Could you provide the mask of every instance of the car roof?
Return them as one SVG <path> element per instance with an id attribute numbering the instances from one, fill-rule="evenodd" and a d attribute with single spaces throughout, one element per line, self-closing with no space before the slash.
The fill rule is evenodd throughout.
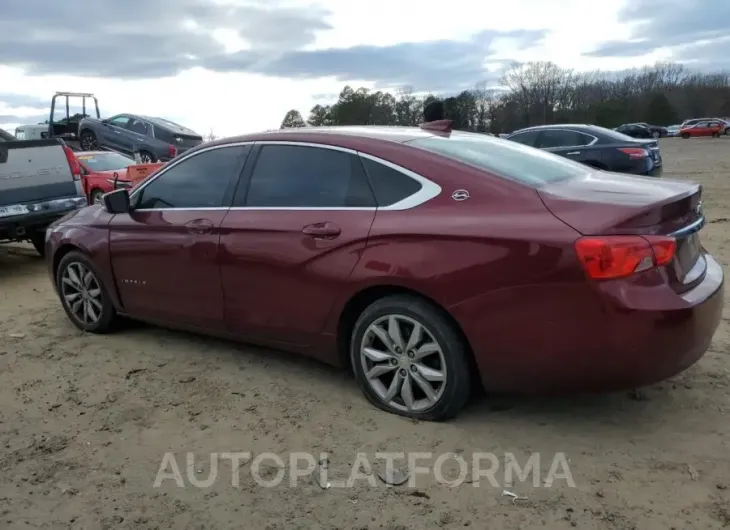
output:
<path id="1" fill-rule="evenodd" d="M 260 132 L 217 140 L 213 143 L 229 143 L 245 141 L 274 141 L 278 140 L 311 142 L 329 144 L 337 144 L 340 139 L 349 138 L 373 139 L 400 143 L 404 143 L 412 140 L 434 136 L 434 132 L 425 130 L 418 127 L 388 126 L 328 126 L 326 127 L 312 127 L 292 128 L 270 131 Z M 457 134 L 456 130 L 451 134 Z"/>
<path id="2" fill-rule="evenodd" d="M 534 131 L 556 129 L 568 129 L 580 131 L 590 132 L 594 134 L 602 132 L 600 127 L 588 124 L 554 124 L 550 125 L 542 125 L 532 126 L 514 131 L 511 135 L 523 132 L 535 130 Z"/>

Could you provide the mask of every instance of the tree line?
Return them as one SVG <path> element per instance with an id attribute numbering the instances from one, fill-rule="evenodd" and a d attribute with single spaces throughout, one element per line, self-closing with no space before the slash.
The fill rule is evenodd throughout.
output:
<path id="1" fill-rule="evenodd" d="M 730 117 L 730 73 L 704 73 L 692 70 L 680 64 L 666 63 L 618 72 L 580 72 L 562 68 L 551 62 L 531 62 L 513 65 L 502 71 L 499 88 L 489 88 L 483 83 L 452 96 L 443 98 L 433 94 L 417 95 L 409 88 L 401 88 L 395 93 L 346 86 L 341 92 L 337 101 L 328 105 L 314 105 L 306 121 L 298 110 L 291 109 L 284 118 L 280 128 L 334 125 L 391 125 L 414 126 L 422 122 L 424 106 L 437 99 L 442 99 L 446 118 L 453 120 L 453 128 L 479 132 L 504 133 L 532 125 L 564 123 L 590 123 L 612 128 L 625 123 L 646 122 L 657 125 L 671 125 L 693 117 Z"/>

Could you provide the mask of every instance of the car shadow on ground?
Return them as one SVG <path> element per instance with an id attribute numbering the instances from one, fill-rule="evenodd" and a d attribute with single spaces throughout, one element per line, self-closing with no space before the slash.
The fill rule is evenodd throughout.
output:
<path id="1" fill-rule="evenodd" d="M 649 432 L 658 425 L 671 420 L 671 416 L 686 412 L 678 410 L 677 401 L 688 401 L 688 390 L 684 383 L 673 380 L 638 389 L 612 393 L 559 396 L 553 395 L 501 395 L 490 394 L 480 387 L 476 388 L 471 399 L 460 415 L 448 422 L 453 425 L 466 429 L 475 424 L 528 424 L 535 427 L 543 426 L 562 427 L 566 434 L 577 433 L 586 429 L 615 427 L 619 425 L 624 429 L 634 429 L 638 432 Z M 206 352 L 190 348 L 190 344 L 198 343 L 208 349 L 232 355 L 216 355 L 217 360 L 231 365 L 220 365 L 215 368 L 225 373 L 235 372 L 239 363 L 264 367 L 269 376 L 283 382 L 295 377 L 306 381 L 306 385 L 317 388 L 319 394 L 339 397 L 351 404 L 359 402 L 365 407 L 370 406 L 362 395 L 353 376 L 345 369 L 331 366 L 313 359 L 279 350 L 221 339 L 205 337 L 184 331 L 162 329 L 144 323 L 130 322 L 125 331 L 133 341 L 163 340 L 172 346 L 180 340 L 180 350 L 186 350 L 186 355 L 193 355 L 195 364 L 206 364 Z"/>
<path id="2" fill-rule="evenodd" d="M 670 381 L 639 390 L 616 393 L 571 396 L 509 395 L 492 395 L 478 387 L 464 411 L 449 423 L 468 430 L 475 424 L 549 426 L 561 428 L 567 433 L 593 428 L 620 426 L 645 432 L 683 412 L 676 403 L 692 401 L 691 393 L 682 382 L 678 384 Z M 165 329 L 139 322 L 127 321 L 111 340 L 115 349 L 142 352 L 147 360 L 156 356 L 160 362 L 172 351 L 176 363 L 203 366 L 208 377 L 227 379 L 228 375 L 243 369 L 261 370 L 274 380 L 283 382 L 296 379 L 303 380 L 303 387 L 316 387 L 319 394 L 339 397 L 356 406 L 370 407 L 348 370 L 330 366 L 310 358 L 269 348 L 198 335 L 190 332 Z M 0 248 L 0 290 L 15 278 L 42 275 L 46 264 L 31 246 L 3 244 Z M 58 325 L 73 329 L 58 303 Z M 110 337 L 90 336 L 86 339 L 109 344 Z"/>

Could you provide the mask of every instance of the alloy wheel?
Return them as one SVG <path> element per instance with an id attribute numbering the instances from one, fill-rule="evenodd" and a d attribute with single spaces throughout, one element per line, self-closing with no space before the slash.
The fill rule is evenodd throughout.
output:
<path id="1" fill-rule="evenodd" d="M 147 164 L 152 162 L 152 158 L 148 153 L 142 152 L 144 153 L 140 153 L 140 159 L 143 163 Z"/>
<path id="2" fill-rule="evenodd" d="M 81 323 L 86 326 L 92 326 L 99 322 L 102 315 L 103 304 L 101 287 L 95 275 L 82 263 L 76 261 L 68 264 L 63 272 L 61 284 L 62 297 L 73 316 Z"/>
<path id="3" fill-rule="evenodd" d="M 446 382 L 447 374 L 446 363 L 442 348 L 428 329 L 412 318 L 397 314 L 391 314 L 375 320 L 365 331 L 360 347 L 360 359 L 365 377 L 369 385 L 383 403 L 399 411 L 420 412 L 430 409 L 436 405 L 442 397 Z"/>
<path id="4" fill-rule="evenodd" d="M 95 137 L 92 134 L 86 133 L 82 135 L 80 142 L 82 149 L 87 151 L 96 150 L 98 146 L 97 147 L 97 142 Z"/>

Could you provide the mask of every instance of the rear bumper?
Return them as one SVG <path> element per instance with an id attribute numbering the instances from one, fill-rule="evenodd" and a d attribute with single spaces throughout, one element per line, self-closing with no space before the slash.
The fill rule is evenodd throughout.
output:
<path id="1" fill-rule="evenodd" d="M 25 213 L 6 217 L 0 217 L 0 240 L 4 239 L 19 240 L 25 239 L 24 234 L 32 230 L 44 229 L 50 224 L 70 212 L 88 205 L 85 197 L 67 197 L 69 198 L 56 199 L 24 204 L 16 206 L 25 210 Z"/>
<path id="2" fill-rule="evenodd" d="M 706 255 L 707 267 L 705 278 L 694 288 L 680 295 L 667 286 L 665 271 L 653 270 L 631 279 L 580 285 L 526 287 L 509 293 L 496 293 L 475 299 L 452 309 L 452 313 L 461 324 L 473 349 L 484 386 L 490 391 L 530 393 L 603 392 L 634 388 L 664 380 L 683 371 L 697 362 L 708 349 L 722 317 L 724 285 L 723 269 L 712 256 Z"/>

